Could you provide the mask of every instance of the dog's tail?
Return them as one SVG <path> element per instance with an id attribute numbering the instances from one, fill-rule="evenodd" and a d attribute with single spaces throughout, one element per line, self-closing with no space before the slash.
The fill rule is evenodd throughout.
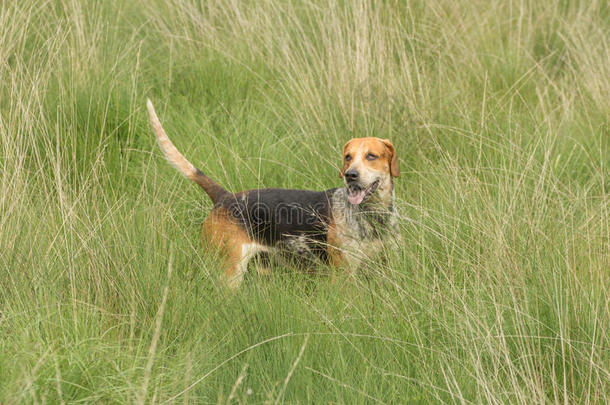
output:
<path id="1" fill-rule="evenodd" d="M 151 101 L 147 98 L 147 106 L 150 117 L 151 124 L 155 134 L 158 143 L 161 149 L 169 163 L 186 177 L 192 180 L 200 186 L 204 190 L 214 203 L 223 195 L 228 193 L 224 188 L 215 182 L 209 177 L 204 174 L 185 158 L 177 149 L 166 134 L 157 116 Z"/>

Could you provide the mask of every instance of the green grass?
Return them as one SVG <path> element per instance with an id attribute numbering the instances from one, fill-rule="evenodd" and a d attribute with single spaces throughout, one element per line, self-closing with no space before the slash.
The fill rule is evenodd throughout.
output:
<path id="1" fill-rule="evenodd" d="M 0 3 L 0 403 L 432 403 L 609 403 L 610 397 L 610 9 L 604 1 L 312 1 L 121 1 L 21 0 Z M 229 293 L 218 280 L 218 261 L 200 251 L 200 225 L 212 205 L 199 188 L 183 178 L 162 159 L 148 124 L 144 100 L 151 97 L 170 137 L 194 164 L 232 191 L 261 186 L 320 189 L 339 186 L 340 147 L 352 136 L 391 138 L 400 154 L 401 175 L 396 184 L 402 242 L 400 251 L 387 251 L 388 263 L 369 262 L 356 276 L 337 282 L 279 267 L 267 280 L 251 274 L 237 294 Z"/>

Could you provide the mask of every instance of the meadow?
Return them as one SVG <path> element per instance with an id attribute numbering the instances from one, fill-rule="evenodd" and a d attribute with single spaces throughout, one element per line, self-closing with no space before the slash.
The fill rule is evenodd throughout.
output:
<path id="1" fill-rule="evenodd" d="M 0 2 L 0 404 L 146 403 L 493 404 L 610 404 L 610 7 L 606 1 L 471 0 L 298 1 L 248 0 L 17 0 Z M 268 278 L 250 274 L 239 292 L 230 293 L 218 279 L 218 260 L 200 249 L 201 224 L 212 205 L 203 192 L 168 165 L 154 141 L 146 113 L 145 100 L 150 97 L 173 143 L 199 168 L 232 191 L 258 187 L 324 189 L 340 186 L 341 146 L 351 137 L 372 136 L 391 139 L 398 150 L 401 173 L 395 184 L 402 240 L 400 250 L 386 250 L 387 260 L 368 262 L 355 276 L 338 276 L 340 282 L 278 266 Z"/>

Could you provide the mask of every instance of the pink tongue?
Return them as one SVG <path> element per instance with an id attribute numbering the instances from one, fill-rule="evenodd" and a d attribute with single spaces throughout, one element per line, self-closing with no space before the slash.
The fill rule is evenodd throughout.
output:
<path id="1" fill-rule="evenodd" d="M 360 204 L 363 200 L 365 196 L 365 190 L 360 190 L 356 191 L 350 191 L 348 194 L 348 199 L 350 203 L 356 205 Z"/>

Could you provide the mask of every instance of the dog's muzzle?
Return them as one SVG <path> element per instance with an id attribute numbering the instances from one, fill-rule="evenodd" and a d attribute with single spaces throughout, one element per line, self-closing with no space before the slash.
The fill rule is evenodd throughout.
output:
<path id="1" fill-rule="evenodd" d="M 368 197 L 377 190 L 380 182 L 381 181 L 377 180 L 372 183 L 366 187 L 364 187 L 356 181 L 348 181 L 347 184 L 348 199 L 351 204 L 356 205 L 361 203 Z"/>

